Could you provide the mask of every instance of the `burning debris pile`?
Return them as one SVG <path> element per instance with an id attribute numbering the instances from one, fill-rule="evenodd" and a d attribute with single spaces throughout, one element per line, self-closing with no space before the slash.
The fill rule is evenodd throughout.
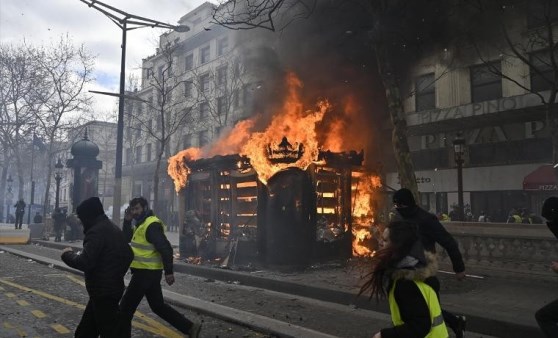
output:
<path id="1" fill-rule="evenodd" d="M 316 111 L 305 111 L 298 93 L 303 83 L 292 73 L 287 76 L 288 94 L 280 112 L 274 114 L 267 126 L 256 131 L 257 118 L 240 122 L 227 134 L 208 148 L 192 148 L 184 150 L 169 159 L 168 173 L 174 180 L 176 190 L 184 199 L 184 210 L 195 210 L 207 235 L 215 243 L 209 250 L 208 257 L 219 256 L 235 247 L 240 254 L 242 246 L 254 245 L 253 249 L 270 264 L 308 264 L 311 257 L 335 257 L 368 256 L 373 254 L 372 248 L 366 247 L 370 234 L 374 214 L 373 199 L 381 185 L 379 176 L 366 170 L 363 165 L 364 151 L 340 151 L 344 146 L 339 119 L 324 125 L 324 116 L 333 109 L 331 104 L 325 100 L 318 102 Z M 324 139 L 330 150 L 324 150 L 318 139 Z M 318 135 L 319 125 L 322 135 Z"/>

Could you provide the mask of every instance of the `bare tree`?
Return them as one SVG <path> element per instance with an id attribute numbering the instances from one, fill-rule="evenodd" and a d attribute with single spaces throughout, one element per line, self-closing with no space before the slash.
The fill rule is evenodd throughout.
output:
<path id="1" fill-rule="evenodd" d="M 92 80 L 93 63 L 94 59 L 85 49 L 83 45 L 78 47 L 74 46 L 69 36 L 62 36 L 57 44 L 36 50 L 34 57 L 37 61 L 38 71 L 44 80 L 40 85 L 35 87 L 35 94 L 38 98 L 40 106 L 35 112 L 34 117 L 38 128 L 37 132 L 45 137 L 47 145 L 46 154 L 48 159 L 46 177 L 44 214 L 46 214 L 50 185 L 53 175 L 52 169 L 55 162 L 55 155 L 61 151 L 62 143 L 69 129 L 75 128 L 75 121 L 69 118 L 72 113 L 78 113 L 88 110 L 92 99 L 84 90 L 85 85 Z"/>
<path id="2" fill-rule="evenodd" d="M 159 59 L 155 64 L 159 67 L 154 71 L 151 67 L 147 84 L 141 91 L 150 93 L 150 99 L 144 101 L 136 106 L 146 108 L 145 112 L 127 112 L 132 127 L 137 133 L 136 138 L 140 138 L 142 133 L 146 133 L 155 143 L 155 168 L 153 174 L 153 205 L 156 209 L 159 205 L 159 176 L 162 162 L 166 153 L 170 151 L 171 143 L 173 136 L 184 129 L 187 123 L 191 121 L 194 108 L 198 101 L 196 97 L 185 95 L 185 88 L 192 82 L 178 71 L 178 66 L 174 64 L 174 60 L 178 45 L 168 43 L 160 47 Z"/>
<path id="3" fill-rule="evenodd" d="M 24 161 L 24 155 L 29 150 L 25 145 L 30 145 L 29 138 L 32 132 L 33 117 L 39 103 L 35 93 L 35 86 L 42 81 L 39 74 L 37 74 L 37 60 L 32 56 L 35 52 L 34 48 L 22 44 L 18 45 L 9 45 L 1 44 L 0 49 L 0 71 L 2 82 L 0 89 L 1 108 L 0 113 L 0 132 L 2 136 L 2 145 L 6 154 L 13 156 L 18 178 L 18 198 L 23 198 L 24 186 L 24 174 L 28 167 Z"/>
<path id="4" fill-rule="evenodd" d="M 468 40 L 474 47 L 478 57 L 487 68 L 489 72 L 510 82 L 527 92 L 536 95 L 545 109 L 545 124 L 552 141 L 552 157 L 553 163 L 558 163 L 558 106 L 556 102 L 558 95 L 558 38 L 556 28 L 558 20 L 558 2 L 551 0 L 513 1 L 505 3 L 498 1 L 478 0 L 474 2 L 462 1 L 463 12 L 477 19 L 478 24 L 461 28 L 466 32 Z M 511 65 L 522 64 L 529 68 L 528 76 L 519 76 L 504 71 L 499 62 L 493 61 L 501 61 Z M 521 30 L 516 29 L 521 26 Z M 492 33 L 487 35 L 487 31 Z"/>
<path id="5" fill-rule="evenodd" d="M 201 125 L 204 129 L 215 128 L 217 132 L 224 127 L 231 125 L 231 117 L 233 113 L 239 106 L 243 100 L 244 92 L 247 88 L 243 76 L 245 70 L 240 56 L 231 49 L 218 60 L 214 64 L 212 68 L 203 71 L 199 68 L 192 70 L 192 89 L 195 89 L 195 101 L 199 102 L 197 118 L 198 118 L 197 125 Z"/>

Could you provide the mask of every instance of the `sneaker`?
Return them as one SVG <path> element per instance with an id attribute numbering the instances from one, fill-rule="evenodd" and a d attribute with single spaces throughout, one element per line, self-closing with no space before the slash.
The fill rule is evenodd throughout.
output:
<path id="1" fill-rule="evenodd" d="M 193 323 L 190 329 L 189 330 L 188 334 L 190 338 L 198 338 L 201 330 L 201 323 Z"/>
<path id="2" fill-rule="evenodd" d="M 466 324 L 466 317 L 463 315 L 460 315 L 456 316 L 458 320 L 457 327 L 456 325 L 455 332 L 456 338 L 462 338 L 465 336 Z"/>

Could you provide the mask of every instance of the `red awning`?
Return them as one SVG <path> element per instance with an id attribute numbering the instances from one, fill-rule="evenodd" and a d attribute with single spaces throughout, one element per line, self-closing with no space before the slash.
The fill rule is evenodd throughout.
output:
<path id="1" fill-rule="evenodd" d="M 523 184 L 523 189 L 529 191 L 558 191 L 557 180 L 555 170 L 552 165 L 543 165 L 535 170 L 524 177 Z"/>

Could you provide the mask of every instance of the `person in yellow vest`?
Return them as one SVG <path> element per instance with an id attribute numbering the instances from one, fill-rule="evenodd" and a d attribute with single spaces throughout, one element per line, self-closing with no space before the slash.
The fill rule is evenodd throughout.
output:
<path id="1" fill-rule="evenodd" d="M 132 278 L 120 302 L 120 312 L 123 319 L 121 337 L 131 337 L 131 322 L 134 314 L 141 300 L 145 295 L 152 311 L 181 332 L 192 338 L 197 338 L 201 329 L 201 324 L 191 321 L 166 303 L 163 298 L 161 284 L 163 273 L 166 283 L 170 286 L 176 281 L 173 272 L 173 250 L 165 234 L 167 226 L 149 209 L 147 200 L 142 197 L 131 199 L 123 223 L 123 231 L 131 246 L 134 254 L 134 258 L 130 266 Z M 132 220 L 136 222 L 132 227 Z"/>
<path id="2" fill-rule="evenodd" d="M 445 338 L 449 337 L 448 331 L 443 319 L 441 307 L 436 293 L 432 287 L 425 283 L 425 279 L 434 275 L 437 270 L 436 256 L 432 253 L 424 250 L 422 243 L 419 238 L 417 225 L 407 221 L 396 221 L 390 223 L 382 235 L 382 247 L 373 258 L 373 266 L 370 278 L 362 287 L 359 294 L 370 291 L 370 298 L 388 297 L 393 327 L 383 329 L 375 334 L 373 338 L 419 337 L 436 338 Z"/>

